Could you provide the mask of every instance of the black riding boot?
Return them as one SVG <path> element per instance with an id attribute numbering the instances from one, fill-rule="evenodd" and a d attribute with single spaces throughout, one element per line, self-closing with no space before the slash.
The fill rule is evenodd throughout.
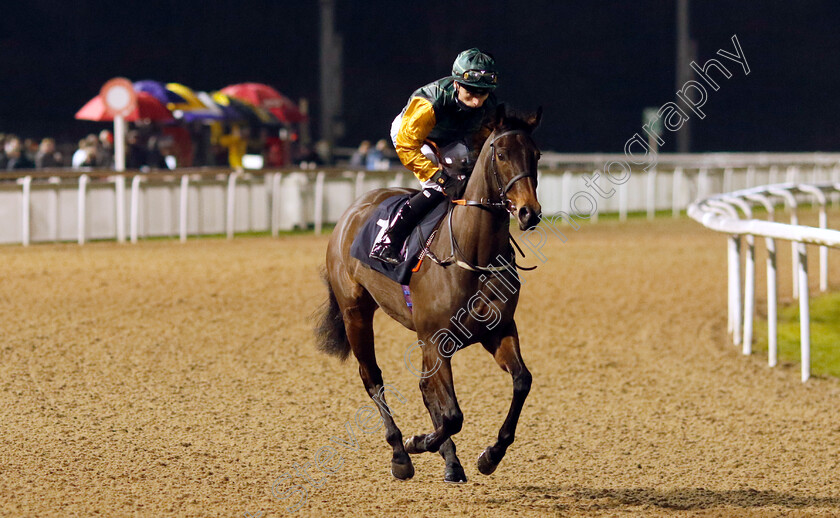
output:
<path id="1" fill-rule="evenodd" d="M 402 261 L 401 252 L 405 240 L 420 220 L 444 199 L 445 195 L 437 190 L 427 188 L 412 196 L 400 209 L 381 238 L 372 248 L 370 257 L 391 264 L 398 264 Z"/>

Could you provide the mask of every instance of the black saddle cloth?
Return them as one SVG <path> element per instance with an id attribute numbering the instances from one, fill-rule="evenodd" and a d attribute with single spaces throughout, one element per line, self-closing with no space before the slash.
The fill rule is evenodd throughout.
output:
<path id="1" fill-rule="evenodd" d="M 397 265 L 387 264 L 368 256 L 378 236 L 388 225 L 399 209 L 412 194 L 404 194 L 390 197 L 383 201 L 364 224 L 359 231 L 351 246 L 351 255 L 370 268 L 383 274 L 398 283 L 407 285 L 412 274 L 411 270 L 415 265 L 427 239 L 437 224 L 445 214 L 449 204 L 447 199 L 443 201 L 427 214 L 407 238 L 403 249 L 405 260 Z"/>

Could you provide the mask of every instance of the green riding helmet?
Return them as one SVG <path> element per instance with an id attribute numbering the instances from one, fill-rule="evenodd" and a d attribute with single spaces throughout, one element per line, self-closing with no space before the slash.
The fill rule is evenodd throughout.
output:
<path id="1" fill-rule="evenodd" d="M 492 90 L 496 88 L 498 77 L 497 69 L 495 59 L 490 55 L 482 52 L 476 48 L 471 48 L 460 53 L 456 58 L 453 64 L 452 75 L 455 81 L 468 87 Z"/>

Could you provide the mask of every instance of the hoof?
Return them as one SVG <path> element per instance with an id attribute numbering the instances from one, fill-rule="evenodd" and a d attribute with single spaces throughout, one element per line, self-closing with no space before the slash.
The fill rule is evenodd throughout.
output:
<path id="1" fill-rule="evenodd" d="M 467 482 L 467 478 L 463 469 L 460 464 L 450 466 L 446 466 L 445 471 L 444 481 L 448 483 L 463 483 Z"/>
<path id="2" fill-rule="evenodd" d="M 490 459 L 489 448 L 482 452 L 478 458 L 477 463 L 477 467 L 480 473 L 484 475 L 489 475 L 493 473 L 498 466 L 498 462 L 496 462 Z"/>
<path id="3" fill-rule="evenodd" d="M 417 454 L 422 453 L 425 451 L 420 449 L 416 446 L 417 439 L 421 436 L 414 436 L 404 441 L 404 446 L 406 453 L 411 454 Z"/>
<path id="4" fill-rule="evenodd" d="M 400 464 L 392 461 L 391 468 L 391 473 L 396 479 L 401 480 L 405 480 L 409 479 L 413 477 L 415 472 L 413 464 L 409 458 L 408 463 Z"/>

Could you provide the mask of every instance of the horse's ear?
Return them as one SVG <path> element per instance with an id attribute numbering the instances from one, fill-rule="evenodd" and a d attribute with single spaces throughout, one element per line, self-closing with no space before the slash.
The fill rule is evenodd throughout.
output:
<path id="1" fill-rule="evenodd" d="M 496 129 L 503 126 L 506 115 L 506 107 L 505 103 L 500 103 L 497 107 L 494 117 L 493 124 Z"/>
<path id="2" fill-rule="evenodd" d="M 531 127 L 532 131 L 538 127 L 541 121 L 543 111 L 543 107 L 539 106 L 536 112 L 529 117 L 526 122 Z"/>

